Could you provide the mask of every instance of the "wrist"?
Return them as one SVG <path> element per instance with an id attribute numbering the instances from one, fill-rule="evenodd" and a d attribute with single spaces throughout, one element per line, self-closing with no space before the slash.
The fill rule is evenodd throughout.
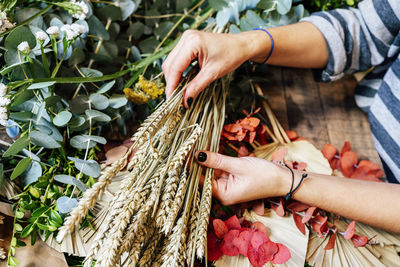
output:
<path id="1" fill-rule="evenodd" d="M 266 33 L 260 30 L 254 30 L 252 31 L 244 32 L 239 34 L 245 51 L 245 61 L 248 60 L 255 62 L 260 63 L 264 61 L 268 55 L 271 49 L 271 41 L 269 37 Z"/>

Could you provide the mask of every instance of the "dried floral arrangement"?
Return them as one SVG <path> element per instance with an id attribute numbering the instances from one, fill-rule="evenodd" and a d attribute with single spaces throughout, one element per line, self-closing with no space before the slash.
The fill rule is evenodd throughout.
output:
<path id="1" fill-rule="evenodd" d="M 382 266 L 400 261 L 400 235 L 393 234 L 362 224 L 347 220 L 323 210 L 295 201 L 286 202 L 283 198 L 271 198 L 229 207 L 224 207 L 217 203 L 212 209 L 208 238 L 208 259 L 215 262 L 215 266 L 261 266 L 281 263 L 285 266 L 299 266 L 307 262 L 313 266 Z M 366 160 L 359 161 L 356 153 L 352 151 L 350 143 L 346 141 L 339 154 L 335 147 L 327 143 L 320 152 L 310 142 L 291 131 L 283 129 L 264 98 L 261 98 L 268 121 L 260 113 L 260 108 L 251 113 L 244 110 L 245 117 L 225 126 L 222 133 L 222 151 L 230 155 L 261 157 L 277 163 L 283 162 L 294 169 L 369 181 L 382 182 L 379 178 L 383 177 L 384 173 L 377 164 Z M 263 96 L 260 86 L 252 84 L 252 88 L 258 95 Z M 280 232 L 282 237 L 277 236 L 276 232 Z M 281 233 L 286 227 L 286 234 Z M 237 222 L 234 227 L 232 221 Z"/>

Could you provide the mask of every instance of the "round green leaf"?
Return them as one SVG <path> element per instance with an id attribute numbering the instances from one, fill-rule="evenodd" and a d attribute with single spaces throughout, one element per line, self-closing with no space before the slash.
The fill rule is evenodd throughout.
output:
<path id="1" fill-rule="evenodd" d="M 94 108 L 99 109 L 97 110 L 102 110 L 106 109 L 109 105 L 109 101 L 108 98 L 100 94 L 94 94 L 90 95 L 89 99 Z"/>
<path id="2" fill-rule="evenodd" d="M 78 202 L 76 198 L 70 198 L 66 196 L 61 196 L 63 197 L 58 198 L 56 202 L 57 204 L 57 209 L 58 209 L 60 213 L 65 214 L 71 212 L 73 208 L 75 208 L 78 204 Z"/>
<path id="3" fill-rule="evenodd" d="M 56 175 L 55 177 L 54 175 L 54 180 L 58 181 L 59 182 L 64 184 L 68 184 L 73 185 L 79 188 L 82 192 L 86 191 L 87 187 L 85 184 L 78 180 L 74 177 L 67 175 Z"/>
<path id="4" fill-rule="evenodd" d="M 126 99 L 125 95 L 119 94 L 115 94 L 111 96 L 109 100 L 110 106 L 111 107 L 115 109 L 117 109 L 127 104 L 128 100 Z"/>
<path id="5" fill-rule="evenodd" d="M 108 115 L 102 112 L 95 110 L 86 110 L 85 113 L 89 118 L 95 121 L 102 122 L 109 122 L 111 119 Z"/>
<path id="6" fill-rule="evenodd" d="M 114 86 L 115 82 L 115 80 L 112 81 L 102 85 L 97 92 L 98 94 L 102 94 L 108 91 Z"/>
<path id="7" fill-rule="evenodd" d="M 54 125 L 61 127 L 66 125 L 70 120 L 72 118 L 72 114 L 68 111 L 64 110 L 66 111 L 62 111 L 55 116 L 53 120 Z"/>
<path id="8" fill-rule="evenodd" d="M 41 146 L 45 148 L 52 149 L 61 147 L 61 145 L 49 135 L 45 133 L 37 131 L 32 131 L 29 135 L 31 139 L 31 142 L 36 145 Z"/>
<path id="9" fill-rule="evenodd" d="M 101 169 L 99 165 L 96 161 L 92 160 L 84 160 L 76 158 L 70 157 L 67 158 L 75 162 L 75 166 L 78 170 L 87 175 L 91 177 L 97 178 L 100 175 Z"/>
<path id="10" fill-rule="evenodd" d="M 16 49 L 19 44 L 24 41 L 27 41 L 31 49 L 33 49 L 36 45 L 36 39 L 34 35 L 33 35 L 28 27 L 24 26 L 20 27 L 18 27 L 13 30 L 7 37 L 4 44 L 5 48 L 10 49 Z"/>

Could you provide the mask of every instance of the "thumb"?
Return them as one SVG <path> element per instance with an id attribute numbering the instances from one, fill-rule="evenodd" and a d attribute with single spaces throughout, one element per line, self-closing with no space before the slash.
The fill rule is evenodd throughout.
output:
<path id="1" fill-rule="evenodd" d="M 237 174 L 241 172 L 243 163 L 241 159 L 239 158 L 231 157 L 223 155 L 218 153 L 207 151 L 198 151 L 196 154 L 196 159 L 199 164 L 203 166 L 224 171 L 228 173 L 230 173 Z"/>
<path id="2" fill-rule="evenodd" d="M 203 67 L 191 82 L 190 82 L 185 91 L 184 98 L 184 104 L 186 108 L 190 107 L 193 101 L 198 95 L 201 91 L 205 89 L 208 85 L 214 81 L 217 77 L 213 71 L 207 70 L 207 68 L 203 66 Z"/>

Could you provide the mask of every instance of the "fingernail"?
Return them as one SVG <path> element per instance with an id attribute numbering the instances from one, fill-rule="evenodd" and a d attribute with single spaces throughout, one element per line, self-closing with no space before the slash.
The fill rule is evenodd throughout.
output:
<path id="1" fill-rule="evenodd" d="M 187 104 L 189 108 L 191 106 L 193 102 L 193 98 L 191 97 L 190 96 L 187 100 Z"/>
<path id="2" fill-rule="evenodd" d="M 197 155 L 197 160 L 200 162 L 205 162 L 207 159 L 207 154 L 203 152 L 199 152 L 198 157 Z"/>

